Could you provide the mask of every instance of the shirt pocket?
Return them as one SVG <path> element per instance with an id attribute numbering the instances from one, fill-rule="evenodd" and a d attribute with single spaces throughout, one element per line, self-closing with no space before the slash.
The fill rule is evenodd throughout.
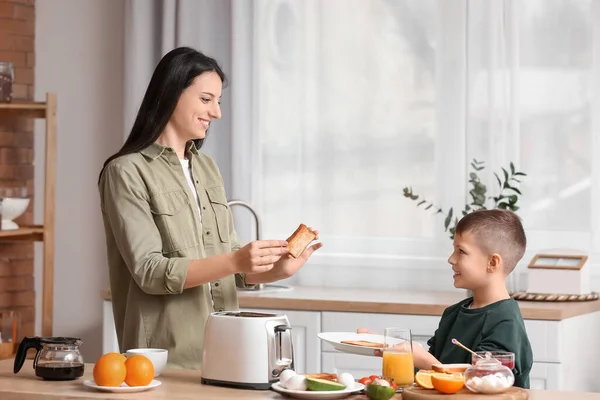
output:
<path id="1" fill-rule="evenodd" d="M 215 215 L 219 237 L 222 243 L 228 243 L 230 240 L 230 214 L 224 188 L 223 186 L 207 188 L 206 191 L 208 197 L 213 211 Z"/>
<path id="2" fill-rule="evenodd" d="M 183 189 L 150 194 L 150 208 L 162 239 L 164 253 L 169 253 L 192 247 L 197 246 L 199 242 L 197 236 L 196 231 L 193 226 L 194 220 L 193 212 L 188 195 Z"/>

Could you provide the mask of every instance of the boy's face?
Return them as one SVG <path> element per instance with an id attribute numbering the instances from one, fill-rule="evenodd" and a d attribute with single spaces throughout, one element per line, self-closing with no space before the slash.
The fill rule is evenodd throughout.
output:
<path id="1" fill-rule="evenodd" d="M 482 286 L 485 286 L 489 277 L 487 270 L 489 259 L 489 255 L 484 253 L 476 242 L 474 235 L 470 232 L 465 232 L 455 235 L 454 242 L 454 250 L 448 261 L 452 265 L 454 282 L 455 288 L 460 288 L 474 290 Z"/>

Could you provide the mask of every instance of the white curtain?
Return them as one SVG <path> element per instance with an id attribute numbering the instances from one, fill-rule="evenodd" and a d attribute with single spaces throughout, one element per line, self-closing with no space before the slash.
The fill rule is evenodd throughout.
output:
<path id="1" fill-rule="evenodd" d="M 364 287 L 366 269 L 379 274 L 401 274 L 402 279 L 377 280 L 376 287 L 452 287 L 447 275 L 435 273 L 447 269 L 450 241 L 442 225 L 444 220 L 403 197 L 402 188 L 407 186 L 437 205 L 461 210 L 470 198 L 468 182 L 472 158 L 485 162 L 486 168 L 479 174 L 492 197 L 500 192 L 493 171 L 503 177 L 502 166 L 510 172 L 509 162 L 528 175 L 518 187 L 522 192 L 519 212 L 527 229 L 530 247 L 520 266 L 521 274 L 534 253 L 550 248 L 570 248 L 592 253 L 591 263 L 600 251 L 599 216 L 591 205 L 600 201 L 599 146 L 594 134 L 598 68 L 598 1 L 586 0 L 343 0 L 254 0 L 253 5 L 252 77 L 253 81 L 252 144 L 252 198 L 265 217 L 265 236 L 282 237 L 300 221 L 320 227 L 325 246 L 294 281 L 301 283 Z"/>
<path id="2" fill-rule="evenodd" d="M 190 46 L 216 59 L 228 76 L 231 70 L 231 5 L 229 1 L 193 0 L 125 0 L 125 36 L 124 135 L 128 135 L 147 86 L 156 65 L 162 56 L 172 49 L 181 46 Z M 213 124 L 203 150 L 214 157 L 220 167 L 226 181 L 228 193 L 231 189 L 231 152 L 230 148 L 231 116 L 231 97 L 225 89 L 222 105 L 223 118 Z"/>
<path id="3" fill-rule="evenodd" d="M 541 249 L 562 247 L 592 252 L 591 263 L 600 252 L 600 216 L 592 204 L 600 202 L 600 140 L 597 132 L 599 59 L 599 1 L 591 0 L 267 0 L 186 1 L 128 0 L 127 22 L 126 127 L 127 132 L 153 68 L 162 54 L 177 45 L 190 45 L 206 52 L 222 62 L 231 83 L 224 96 L 224 118 L 215 128 L 205 150 L 213 152 L 224 174 L 230 197 L 248 201 L 261 213 L 263 238 L 285 238 L 301 222 L 320 228 L 325 246 L 292 281 L 315 285 L 429 288 L 452 288 L 446 272 L 451 242 L 440 217 L 402 196 L 405 185 L 437 206 L 459 212 L 470 198 L 468 182 L 472 158 L 486 162 L 480 176 L 491 196 L 499 193 L 495 176 L 512 163 L 525 174 L 519 211 L 529 235 L 529 250 L 518 269 L 523 274 L 530 258 Z M 249 213 L 235 217 L 242 240 L 253 240 Z M 395 279 L 365 279 L 366 272 Z"/>
<path id="4" fill-rule="evenodd" d="M 163 55 L 171 49 L 181 46 L 190 46 L 216 59 L 220 64 L 229 80 L 229 86 L 224 89 L 221 107 L 223 118 L 212 124 L 208 139 L 204 143 L 203 151 L 214 158 L 222 173 L 228 198 L 250 201 L 250 188 L 252 184 L 251 152 L 247 147 L 251 139 L 252 101 L 252 71 L 250 67 L 252 43 L 252 2 L 237 2 L 232 6 L 232 0 L 125 0 L 125 75 L 124 98 L 125 109 L 124 128 L 125 136 L 129 132 L 145 90 L 155 66 Z M 255 239 L 254 232 L 255 223 L 248 210 L 235 208 L 233 212 L 240 239 L 245 242 Z"/>

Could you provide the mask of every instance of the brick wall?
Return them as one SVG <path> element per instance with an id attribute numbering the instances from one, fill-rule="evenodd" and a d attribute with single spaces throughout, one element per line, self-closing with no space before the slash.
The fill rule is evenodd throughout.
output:
<path id="1" fill-rule="evenodd" d="M 8 61 L 13 63 L 15 70 L 15 81 L 13 85 L 13 99 L 18 100 L 32 100 L 34 91 L 34 71 L 35 57 L 34 52 L 35 30 L 35 0 L 0 0 L 0 61 Z M 21 336 L 34 334 L 35 305 L 33 256 L 34 252 L 33 243 L 25 242 L 0 242 L 0 309 L 20 309 L 22 317 L 22 327 Z M 29 210 L 16 222 L 22 224 L 33 224 L 33 180 L 34 174 L 33 155 L 33 120 L 20 118 L 16 119 L 0 118 L 0 187 L 27 187 L 27 193 L 31 199 Z"/>

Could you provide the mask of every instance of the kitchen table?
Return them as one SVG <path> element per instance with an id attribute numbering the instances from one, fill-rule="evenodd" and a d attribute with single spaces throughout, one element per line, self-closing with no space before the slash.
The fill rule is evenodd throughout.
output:
<path id="1" fill-rule="evenodd" d="M 200 384 L 200 372 L 194 370 L 166 369 L 157 379 L 161 381 L 162 385 L 149 391 L 137 393 L 118 393 L 101 392 L 83 386 L 84 379 L 92 379 L 93 364 L 86 364 L 84 376 L 74 381 L 45 381 L 35 377 L 31 359 L 27 360 L 18 375 L 13 373 L 13 359 L 0 360 L 0 400 L 74 400 L 95 399 L 118 400 L 116 399 L 193 400 L 247 399 L 252 400 L 277 399 L 287 399 L 274 391 L 261 391 L 234 389 L 204 385 Z M 566 399 L 589 400 L 600 400 L 600 393 L 566 392 L 533 390 L 529 392 L 531 400 L 559 400 Z M 368 399 L 363 395 L 356 395 L 346 398 L 350 400 Z M 401 400 L 401 395 L 396 395 L 392 400 Z"/>

